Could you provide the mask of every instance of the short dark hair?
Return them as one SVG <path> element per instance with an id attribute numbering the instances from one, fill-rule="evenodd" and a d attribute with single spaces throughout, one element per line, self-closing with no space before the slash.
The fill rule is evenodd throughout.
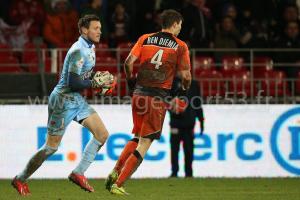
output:
<path id="1" fill-rule="evenodd" d="M 169 10 L 164 10 L 161 15 L 161 25 L 163 29 L 168 28 L 170 28 L 175 22 L 178 23 L 181 21 L 183 21 L 183 19 L 182 15 L 178 12 L 172 9 L 167 9 Z"/>
<path id="2" fill-rule="evenodd" d="M 78 23 L 78 27 L 80 34 L 81 32 L 81 28 L 84 27 L 88 29 L 90 25 L 90 22 L 93 21 L 100 21 L 99 17 L 95 15 L 87 15 L 83 16 L 83 17 L 79 19 Z"/>

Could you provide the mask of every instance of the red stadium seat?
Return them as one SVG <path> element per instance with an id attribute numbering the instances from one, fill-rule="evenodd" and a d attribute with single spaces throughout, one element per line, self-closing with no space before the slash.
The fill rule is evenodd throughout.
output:
<path id="1" fill-rule="evenodd" d="M 108 49 L 109 48 L 108 44 L 104 42 L 101 42 L 95 45 L 96 49 Z"/>
<path id="2" fill-rule="evenodd" d="M 296 85 L 295 90 L 296 94 L 298 94 L 299 96 L 300 92 L 300 72 L 298 72 L 296 83 L 295 87 Z"/>
<path id="3" fill-rule="evenodd" d="M 11 56 L 9 57 L 4 57 L 0 59 L 0 73 L 17 72 L 22 72 L 22 69 L 20 68 L 19 61 L 18 62 L 17 58 Z"/>
<path id="4" fill-rule="evenodd" d="M 254 77 L 257 78 L 263 78 L 266 71 L 272 70 L 273 68 L 273 60 L 269 57 L 258 57 L 254 58 L 253 71 L 254 69 Z"/>
<path id="5" fill-rule="evenodd" d="M 231 94 L 236 95 L 246 97 L 250 97 L 251 95 L 251 79 L 250 72 L 248 71 L 242 71 L 238 72 L 235 72 L 233 73 L 228 85 L 228 92 L 233 93 Z M 256 95 L 257 93 L 257 88 L 255 84 L 253 86 L 253 95 Z"/>
<path id="6" fill-rule="evenodd" d="M 5 44 L 0 44 L 0 59 L 7 57 L 11 57 L 13 56 L 13 52 L 10 46 L 9 46 Z"/>
<path id="7" fill-rule="evenodd" d="M 59 48 L 58 53 L 58 58 L 57 56 L 58 61 L 58 65 L 62 67 L 64 62 L 64 60 L 68 51 L 72 45 L 72 43 L 64 43 L 66 44 L 62 44 L 57 48 Z"/>
<path id="8" fill-rule="evenodd" d="M 209 69 L 214 70 L 215 68 L 215 63 L 213 58 L 211 57 L 202 57 L 198 56 L 197 58 L 196 56 L 194 62 L 192 66 L 193 66 L 193 72 L 195 76 L 199 75 L 200 74 L 202 70 Z"/>
<path id="9" fill-rule="evenodd" d="M 288 95 L 290 94 L 287 83 L 285 80 L 286 76 L 284 73 L 285 72 L 279 71 L 269 70 L 264 73 L 264 79 L 262 80 L 261 89 L 263 90 L 262 95 L 269 96 L 275 96 L 275 97 L 279 96 Z"/>
<path id="10" fill-rule="evenodd" d="M 96 58 L 111 57 L 112 55 L 112 53 L 109 48 L 108 44 L 100 42 L 100 43 L 96 45 Z"/>
<path id="11" fill-rule="evenodd" d="M 124 79 L 119 76 L 118 79 L 118 83 L 113 93 L 114 96 L 117 96 L 118 94 L 119 91 L 120 93 L 120 97 L 122 97 L 126 95 L 127 95 L 127 86 L 126 79 Z"/>
<path id="12" fill-rule="evenodd" d="M 39 61 L 37 57 L 29 59 L 28 59 L 25 57 L 23 61 L 23 64 L 25 64 L 29 72 L 34 73 L 35 73 L 39 72 Z M 46 57 L 42 64 L 44 64 L 45 70 L 45 72 L 50 73 L 51 71 L 51 58 L 47 57 Z"/>
<path id="13" fill-rule="evenodd" d="M 202 68 L 206 69 L 208 68 L 213 70 L 214 68 L 215 70 L 215 62 L 213 58 L 212 57 L 204 56 L 198 56 L 196 57 L 195 58 L 195 62 L 194 64 L 195 68 Z"/>
<path id="14" fill-rule="evenodd" d="M 120 56 L 121 62 L 125 61 L 125 60 L 127 57 L 130 51 L 134 44 L 135 43 L 128 42 L 124 42 L 126 43 L 122 43 L 118 44 L 118 50 L 120 54 Z"/>
<path id="15" fill-rule="evenodd" d="M 259 79 L 258 83 L 262 86 L 260 88 L 263 92 L 260 94 L 267 96 L 278 96 L 289 95 L 290 93 L 287 82 L 285 80 L 286 76 L 284 72 L 282 71 L 277 70 L 273 70 L 273 64 L 274 66 L 273 60 L 269 57 L 257 57 L 255 58 L 254 59 L 254 76 L 257 80 L 258 77 Z"/>
<path id="16" fill-rule="evenodd" d="M 221 70 L 223 77 L 228 78 L 232 77 L 232 73 L 241 72 L 246 71 L 246 69 L 244 65 L 244 59 L 242 57 L 236 56 L 224 56 L 222 59 L 222 66 Z"/>
<path id="17" fill-rule="evenodd" d="M 223 78 L 221 73 L 215 70 L 214 70 L 206 69 L 208 70 L 203 70 L 198 76 L 199 84 L 201 92 L 202 97 L 213 96 L 219 95 L 222 96 L 224 95 L 224 85 L 222 79 Z"/>
<path id="18" fill-rule="evenodd" d="M 24 45 L 24 49 L 22 55 L 22 63 L 27 67 L 29 72 L 38 72 L 39 70 L 39 63 L 37 49 L 35 48 L 37 48 L 36 44 L 32 43 L 27 43 Z M 38 47 L 42 50 L 43 58 L 45 58 L 45 60 L 43 60 L 45 67 L 45 72 L 51 72 L 51 60 L 48 55 L 48 52 L 45 51 L 47 47 L 48 46 L 44 43 L 41 43 Z"/>
<path id="19" fill-rule="evenodd" d="M 102 57 L 97 57 L 96 60 L 95 70 L 98 71 L 106 71 L 106 70 L 113 74 L 117 74 L 118 72 L 117 64 L 117 60 L 115 58 L 111 57 L 106 57 L 100 58 Z"/>

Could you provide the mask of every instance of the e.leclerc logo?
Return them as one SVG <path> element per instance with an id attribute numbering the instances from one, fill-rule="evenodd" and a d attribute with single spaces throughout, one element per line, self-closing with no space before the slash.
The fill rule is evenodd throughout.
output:
<path id="1" fill-rule="evenodd" d="M 300 175 L 300 106 L 287 111 L 280 116 L 276 121 L 272 128 L 270 140 L 271 149 L 274 157 L 280 166 L 281 166 L 286 170 L 291 173 L 298 175 Z M 290 140 L 290 143 L 285 142 Z"/>

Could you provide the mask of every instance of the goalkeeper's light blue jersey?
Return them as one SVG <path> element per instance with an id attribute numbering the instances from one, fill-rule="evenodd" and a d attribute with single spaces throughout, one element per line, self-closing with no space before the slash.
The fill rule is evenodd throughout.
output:
<path id="1" fill-rule="evenodd" d="M 68 78 L 70 72 L 73 73 L 78 74 L 82 80 L 90 79 L 92 74 L 93 69 L 95 65 L 95 45 L 80 36 L 77 42 L 74 43 L 68 51 L 64 61 L 64 63 L 62 71 L 59 82 L 58 83 L 54 89 L 54 92 L 61 94 L 74 95 L 74 96 L 81 95 L 77 92 L 72 92 L 70 88 L 68 86 Z"/>
<path id="2" fill-rule="evenodd" d="M 48 133 L 51 133 L 53 135 L 63 135 L 68 124 L 73 120 L 79 122 L 84 119 L 96 112 L 78 92 L 72 92 L 68 85 L 69 73 L 74 73 L 79 75 L 82 80 L 90 79 L 93 69 L 95 65 L 95 47 L 93 44 L 81 37 L 79 37 L 78 41 L 74 43 L 68 52 L 64 60 L 64 64 L 59 82 L 54 89 L 49 98 L 48 109 Z"/>

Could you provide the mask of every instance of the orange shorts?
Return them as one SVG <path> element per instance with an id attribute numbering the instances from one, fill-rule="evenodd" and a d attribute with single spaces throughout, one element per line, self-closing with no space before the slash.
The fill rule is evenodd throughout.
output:
<path id="1" fill-rule="evenodd" d="M 133 95 L 132 102 L 132 111 L 134 127 L 133 128 L 132 133 L 136 135 L 137 136 L 139 136 L 152 139 L 159 139 L 160 137 L 163 124 L 166 112 L 166 105 L 163 101 L 159 99 L 154 97 L 148 96 Z"/>

